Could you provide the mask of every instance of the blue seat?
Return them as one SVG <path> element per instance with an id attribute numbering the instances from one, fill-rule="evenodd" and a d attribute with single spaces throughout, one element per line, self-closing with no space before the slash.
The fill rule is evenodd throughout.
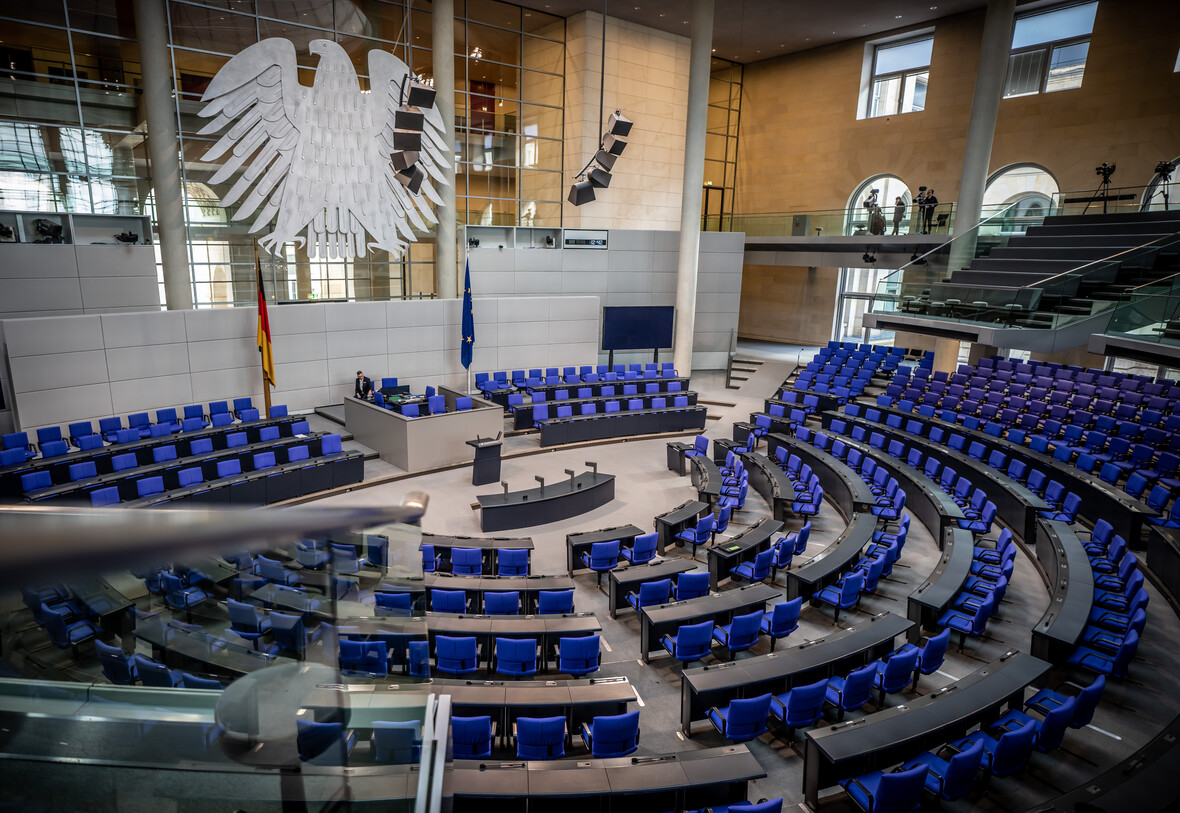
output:
<path id="1" fill-rule="evenodd" d="M 829 679 L 827 685 L 826 700 L 838 708 L 838 719 L 842 720 L 846 711 L 858 709 L 869 702 L 873 685 L 877 672 L 875 663 L 871 663 L 864 667 L 853 671 L 846 677 L 834 677 Z"/>
<path id="2" fill-rule="evenodd" d="M 632 564 L 642 564 L 651 560 L 656 556 L 658 533 L 652 533 L 636 537 L 634 543 L 621 551 L 622 557 Z"/>
<path id="3" fill-rule="evenodd" d="M 241 637 L 252 640 L 260 637 L 271 629 L 271 622 L 263 610 L 253 605 L 237 601 L 231 598 L 227 598 L 227 607 L 230 620 L 230 628 Z"/>
<path id="4" fill-rule="evenodd" d="M 710 722 L 723 737 L 735 742 L 745 742 L 756 738 L 767 731 L 769 713 L 772 697 L 769 692 L 758 697 L 732 700 L 725 708 L 712 707 L 706 712 Z"/>
<path id="5" fill-rule="evenodd" d="M 577 676 L 590 674 L 598 670 L 600 665 L 600 637 L 596 635 L 574 637 L 563 637 L 558 640 L 557 651 L 557 670 L 562 673 Z"/>
<path id="6" fill-rule="evenodd" d="M 53 487 L 52 477 L 49 471 L 45 469 L 39 470 L 21 475 L 21 485 L 23 494 L 31 494 L 49 488 Z"/>
<path id="7" fill-rule="evenodd" d="M 45 441 L 39 444 L 42 458 L 47 459 L 63 456 L 69 453 L 69 448 L 68 443 L 64 440 L 58 439 Z M 19 457 L 17 459 L 2 465 L 10 465 L 14 462 L 20 462 Z"/>
<path id="8" fill-rule="evenodd" d="M 323 765 L 345 765 L 350 754 L 355 745 L 356 737 L 353 731 L 345 729 L 343 723 L 319 722 L 297 719 L 297 749 L 300 760 Z"/>
<path id="9" fill-rule="evenodd" d="M 574 593 L 573 589 L 549 591 L 544 590 L 538 591 L 538 600 L 537 613 L 542 615 L 547 614 L 562 614 L 574 612 Z"/>
<path id="10" fill-rule="evenodd" d="M 911 691 L 915 691 L 920 675 L 930 675 L 939 669 L 942 665 L 949 642 L 951 630 L 947 628 L 936 635 L 929 638 L 925 641 L 920 649 L 912 644 L 906 643 L 896 651 L 900 653 L 907 653 L 911 650 L 918 652 L 918 666 L 914 673 Z"/>
<path id="11" fill-rule="evenodd" d="M 475 716 L 473 717 L 452 717 L 451 722 L 453 753 L 454 759 L 477 759 L 490 758 L 494 729 L 490 716 Z"/>
<path id="12" fill-rule="evenodd" d="M 526 717 L 518 717 L 513 724 L 513 735 L 516 745 L 517 758 L 527 760 L 544 760 L 559 759 L 565 755 L 566 725 L 566 718 L 562 716 L 540 718 Z"/>
<path id="13" fill-rule="evenodd" d="M 769 712 L 786 726 L 788 740 L 793 740 L 793 733 L 796 728 L 813 725 L 821 719 L 829 681 L 821 680 L 812 684 L 794 687 L 786 692 L 772 698 L 769 707 Z"/>
<path id="14" fill-rule="evenodd" d="M 762 581 L 770 576 L 771 564 L 775 551 L 769 548 L 758 553 L 752 562 L 746 560 L 730 570 L 733 575 L 742 577 L 753 582 Z"/>
<path id="15" fill-rule="evenodd" d="M 367 564 L 367 560 L 358 556 L 356 546 L 348 544 L 329 543 L 329 551 L 334 568 L 338 573 L 351 574 L 359 572 L 362 567 Z"/>
<path id="16" fill-rule="evenodd" d="M 42 602 L 40 606 L 41 621 L 54 645 L 60 648 L 73 648 L 77 658 L 77 646 L 83 642 L 97 637 L 101 632 L 100 628 L 88 620 L 82 619 L 75 619 L 69 611 L 59 606 L 50 606 Z"/>
<path id="17" fill-rule="evenodd" d="M 456 575 L 482 575 L 482 551 L 477 548 L 465 548 L 457 547 L 451 549 L 451 556 L 452 572 Z"/>
<path id="18" fill-rule="evenodd" d="M 595 716 L 589 724 L 583 723 L 581 727 L 583 741 L 590 750 L 593 758 L 605 758 L 622 757 L 632 753 L 637 749 L 639 733 L 639 711 L 635 710 L 624 714 L 604 716 Z"/>
<path id="19" fill-rule="evenodd" d="M 684 454 L 687 457 L 705 456 L 707 454 L 709 439 L 703 435 L 699 435 L 694 438 L 693 448 L 685 451 Z"/>
<path id="20" fill-rule="evenodd" d="M 410 677 L 430 678 L 429 649 L 429 641 L 418 640 L 407 643 L 407 670 Z"/>
<path id="21" fill-rule="evenodd" d="M 133 656 L 126 654 L 121 648 L 108 645 L 95 638 L 94 643 L 104 676 L 113 683 L 121 685 L 132 685 L 139 681 L 138 671 Z"/>
<path id="22" fill-rule="evenodd" d="M 520 613 L 520 598 L 519 591 L 490 591 L 484 593 L 484 600 L 483 613 L 490 615 L 515 615 Z"/>
<path id="23" fill-rule="evenodd" d="M 713 637 L 719 644 L 730 652 L 731 658 L 739 651 L 749 649 L 757 642 L 763 613 L 760 609 L 747 614 L 735 616 L 728 624 L 714 626 Z"/>
<path id="24" fill-rule="evenodd" d="M 709 591 L 710 578 L 708 573 L 703 571 L 683 572 L 677 576 L 675 598 L 677 602 L 706 595 Z"/>
<path id="25" fill-rule="evenodd" d="M 170 688 L 180 686 L 182 678 L 181 671 L 177 669 L 172 669 L 145 656 L 137 654 L 133 656 L 134 666 L 143 686 Z"/>
<path id="26" fill-rule="evenodd" d="M 377 591 L 374 595 L 375 605 L 374 609 L 377 616 L 411 616 L 412 604 L 412 595 L 408 593 Z"/>
<path id="27" fill-rule="evenodd" d="M 671 578 L 659 580 L 641 583 L 639 593 L 629 592 L 626 597 L 629 604 L 639 612 L 645 607 L 667 603 L 671 593 Z"/>
<path id="28" fill-rule="evenodd" d="M 136 485 L 137 493 L 140 498 L 161 494 L 165 491 L 163 480 L 161 476 L 142 478 L 136 481 Z"/>
<path id="29" fill-rule="evenodd" d="M 375 761 L 386 764 L 416 764 L 420 761 L 422 739 L 421 734 L 421 724 L 419 720 L 397 721 L 384 721 L 374 720 L 372 724 L 371 747 Z"/>
<path id="30" fill-rule="evenodd" d="M 994 776 L 1002 777 L 1016 773 L 1025 766 L 1034 747 L 1036 738 L 1036 726 L 1034 721 L 1030 720 L 1017 729 L 1004 732 L 997 740 L 980 730 L 957 742 L 953 743 L 952 747 L 959 751 L 965 751 L 976 743 L 981 744 L 984 752 L 982 763 L 984 770 Z"/>
<path id="31" fill-rule="evenodd" d="M 367 677 L 374 678 L 388 676 L 389 656 L 387 643 L 382 640 L 356 641 L 342 638 L 339 642 L 339 664 L 342 674 L 351 677 Z"/>
<path id="32" fill-rule="evenodd" d="M 1048 752 L 1060 746 L 1074 716 L 1075 698 L 1069 697 L 1063 703 L 1051 709 L 1039 720 L 1017 709 L 1010 710 L 988 727 L 988 733 L 995 737 L 1021 728 L 1030 721 L 1034 723 L 1036 730 L 1034 747 L 1041 752 Z"/>
<path id="33" fill-rule="evenodd" d="M 305 651 L 306 647 L 319 639 L 322 633 L 322 626 L 318 626 L 312 629 L 308 629 L 301 615 L 284 613 L 272 610 L 269 615 L 274 642 L 284 649 L 298 653 Z"/>
<path id="34" fill-rule="evenodd" d="M 161 582 L 165 595 L 165 601 L 169 607 L 175 610 L 183 610 L 191 614 L 191 609 L 209 599 L 210 595 L 198 586 L 186 586 L 179 577 L 174 573 L 161 573 Z"/>
<path id="35" fill-rule="evenodd" d="M 477 670 L 479 662 L 477 640 L 472 636 L 455 637 L 441 635 L 437 635 L 435 640 L 436 668 L 439 672 L 456 675 L 469 674 Z"/>
<path id="36" fill-rule="evenodd" d="M 463 613 L 467 611 L 467 596 L 464 590 L 448 590 L 433 588 L 430 592 L 431 612 Z"/>
<path id="37" fill-rule="evenodd" d="M 877 661 L 873 664 L 876 673 L 873 680 L 873 686 L 879 690 L 879 699 L 878 706 L 883 707 L 886 694 L 900 692 L 914 680 L 914 673 L 917 668 L 920 652 L 915 648 L 911 650 L 901 649 L 889 654 L 884 660 Z"/>
<path id="38" fill-rule="evenodd" d="M 1084 727 L 1090 723 L 1106 685 L 1105 675 L 1098 674 L 1091 684 L 1072 697 L 1068 697 L 1050 689 L 1042 689 L 1025 703 L 1025 709 L 1033 711 L 1045 716 L 1063 705 L 1070 700 L 1074 701 L 1073 713 L 1068 725 L 1075 729 Z"/>
<path id="39" fill-rule="evenodd" d="M 843 574 L 836 585 L 826 587 L 814 594 L 812 598 L 813 603 L 818 602 L 828 604 L 835 608 L 834 623 L 838 624 L 839 615 L 841 610 L 858 606 L 865 579 L 864 571 L 854 570 Z"/>
<path id="40" fill-rule="evenodd" d="M 529 576 L 529 551 L 525 549 L 500 549 L 496 554 L 497 570 L 497 575 L 504 577 Z"/>
<path id="41" fill-rule="evenodd" d="M 798 621 L 802 605 L 802 596 L 788 601 L 776 603 L 770 612 L 764 613 L 760 626 L 760 630 L 771 638 L 771 650 L 773 651 L 778 639 L 786 637 L 798 628 Z"/>
<path id="42" fill-rule="evenodd" d="M 676 534 L 674 538 L 686 542 L 692 546 L 693 556 L 695 559 L 696 551 L 698 546 L 707 542 L 711 539 L 714 522 L 713 514 L 708 514 L 697 522 L 696 528 L 688 528 Z"/>
<path id="43" fill-rule="evenodd" d="M 905 764 L 904 769 L 908 770 L 922 765 L 927 768 L 925 783 L 926 790 L 937 798 L 948 801 L 953 801 L 964 796 L 972 790 L 975 784 L 977 772 L 982 763 L 984 753 L 982 742 L 976 742 L 963 751 L 955 751 L 946 748 L 945 758 L 935 753 L 924 753 Z"/>
<path id="44" fill-rule="evenodd" d="M 602 573 L 607 572 L 616 568 L 619 560 L 621 543 L 617 541 L 611 541 L 594 543 L 589 554 L 583 553 L 581 557 L 583 564 L 597 574 L 597 581 L 600 585 Z"/>
<path id="45" fill-rule="evenodd" d="M 663 647 L 675 658 L 686 664 L 703 658 L 711 653 L 713 622 L 707 620 L 701 623 L 680 626 L 675 635 L 665 634 L 660 641 Z"/>
<path id="46" fill-rule="evenodd" d="M 438 557 L 435 552 L 433 544 L 422 543 L 420 547 L 422 556 L 422 568 L 424 573 L 430 573 L 436 571 L 438 563 Z"/>
<path id="47" fill-rule="evenodd" d="M 840 780 L 839 784 L 845 789 L 850 800 L 865 813 L 909 813 L 918 809 L 925 784 L 927 769 L 923 764 L 898 772 L 875 771 L 855 778 Z"/>
<path id="48" fill-rule="evenodd" d="M 181 671 L 180 687 L 186 689 L 198 689 L 215 690 L 219 691 L 224 689 L 224 685 L 218 680 L 214 678 L 195 675 L 185 671 Z"/>

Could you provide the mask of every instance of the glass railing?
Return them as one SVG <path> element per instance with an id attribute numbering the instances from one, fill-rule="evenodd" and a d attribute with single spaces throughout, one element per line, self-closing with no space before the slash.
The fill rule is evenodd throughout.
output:
<path id="1" fill-rule="evenodd" d="M 707 231 L 730 231 L 745 232 L 748 236 L 779 237 L 886 236 L 916 234 L 923 230 L 923 213 L 917 205 L 909 205 L 895 227 L 893 206 L 881 208 L 879 220 L 865 207 L 842 209 L 750 214 L 709 215 L 704 218 L 702 228 Z M 947 201 L 932 208 L 928 234 L 948 235 L 953 231 L 955 204 Z"/>
<path id="2" fill-rule="evenodd" d="M 1143 211 L 1145 201 L 1148 208 L 1163 208 L 1164 202 L 1162 195 L 1163 187 L 1153 186 L 1112 186 L 1105 190 L 1100 187 L 1090 190 L 1079 190 L 1055 193 L 1052 197 L 1052 214 L 1057 215 L 1092 215 L 1134 212 Z"/>
<path id="3" fill-rule="evenodd" d="M 1180 273 L 1128 291 L 1115 307 L 1105 333 L 1143 341 L 1180 346 Z"/>

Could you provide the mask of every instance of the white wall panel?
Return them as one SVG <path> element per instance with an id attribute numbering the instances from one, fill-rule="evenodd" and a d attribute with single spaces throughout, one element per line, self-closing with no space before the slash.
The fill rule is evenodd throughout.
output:
<path id="1" fill-rule="evenodd" d="M 268 320 L 270 325 L 272 337 L 279 335 L 309 333 L 323 333 L 326 329 L 326 321 L 325 310 L 327 304 L 313 304 L 301 303 L 297 305 L 268 306 Z"/>
<path id="2" fill-rule="evenodd" d="M 166 312 L 145 312 L 134 314 L 101 316 L 101 326 L 103 342 L 108 349 L 112 348 L 152 346 L 159 344 L 184 343 L 187 339 L 184 320 Z"/>
<path id="3" fill-rule="evenodd" d="M 260 357 L 255 334 L 245 338 L 238 338 L 189 342 L 187 346 L 189 358 L 189 369 L 193 372 L 199 372 L 230 369 L 260 365 Z"/>
<path id="4" fill-rule="evenodd" d="M 5 322 L 5 336 L 7 351 L 10 357 L 53 354 L 89 350 L 104 346 L 101 316 L 80 316 L 67 319 L 24 319 Z"/>
<path id="5" fill-rule="evenodd" d="M 106 350 L 106 371 L 108 380 L 122 382 L 140 378 L 171 375 L 187 375 L 190 371 L 188 344 L 154 344 L 140 347 L 117 347 Z"/>
<path id="6" fill-rule="evenodd" d="M 79 310 L 83 307 L 80 285 L 77 279 L 63 278 L 29 278 L 11 282 L 4 286 L 4 295 L 0 297 L 0 316 L 33 315 L 48 311 Z"/>
<path id="7" fill-rule="evenodd" d="M 111 409 L 107 414 L 125 415 L 130 413 L 169 407 L 175 407 L 195 403 L 192 392 L 192 382 L 189 375 L 185 374 L 147 377 L 119 382 L 111 385 Z"/>
<path id="8" fill-rule="evenodd" d="M 180 311 L 184 316 L 186 328 L 186 337 L 189 342 L 249 337 L 256 338 L 258 317 L 257 311 L 251 308 L 227 308 Z"/>
<path id="9" fill-rule="evenodd" d="M 101 350 L 84 351 L 58 354 L 51 357 L 39 356 L 10 358 L 10 365 L 16 393 L 44 390 L 52 390 L 64 386 L 83 385 L 103 383 L 108 380 L 105 353 Z"/>

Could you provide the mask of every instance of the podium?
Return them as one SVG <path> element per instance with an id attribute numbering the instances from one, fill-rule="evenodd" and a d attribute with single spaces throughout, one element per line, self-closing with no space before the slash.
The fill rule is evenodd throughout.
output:
<path id="1" fill-rule="evenodd" d="M 502 441 L 498 438 L 489 438 L 483 439 L 478 437 L 474 439 L 466 441 L 467 445 L 472 446 L 475 451 L 472 474 L 472 485 L 482 485 L 500 482 L 501 458 L 501 449 Z"/>

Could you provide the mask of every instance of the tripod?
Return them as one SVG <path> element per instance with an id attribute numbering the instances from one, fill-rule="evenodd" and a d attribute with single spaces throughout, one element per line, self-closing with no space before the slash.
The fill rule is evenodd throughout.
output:
<path id="1" fill-rule="evenodd" d="M 1163 197 L 1165 211 L 1169 211 L 1169 191 L 1172 178 L 1171 173 L 1157 170 L 1156 176 L 1157 182 L 1157 191 L 1152 195 L 1153 199 L 1156 193 Z M 1146 202 L 1150 206 L 1150 199 Z"/>
<path id="2" fill-rule="evenodd" d="M 1101 195 L 1103 206 L 1103 215 L 1107 214 L 1107 207 L 1110 185 L 1110 176 L 1103 173 L 1099 186 L 1096 188 L 1095 193 L 1087 202 L 1082 214 L 1087 214 L 1089 205 Z"/>

